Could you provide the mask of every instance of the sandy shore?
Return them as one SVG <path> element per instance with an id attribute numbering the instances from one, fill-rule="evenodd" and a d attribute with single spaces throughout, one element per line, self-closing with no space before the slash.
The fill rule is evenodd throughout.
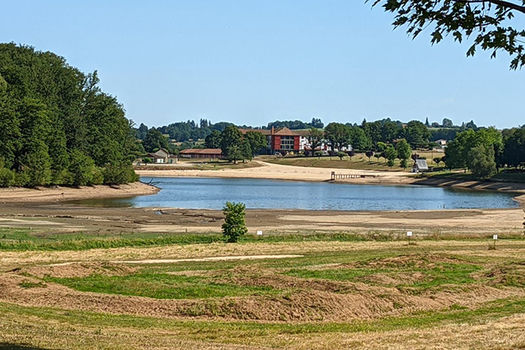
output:
<path id="1" fill-rule="evenodd" d="M 58 187 L 39 187 L 34 189 L 22 188 L 12 188 L 0 189 L 0 203 L 21 203 L 30 202 L 34 203 L 55 202 L 73 200 L 105 198 L 117 198 L 153 194 L 157 193 L 160 189 L 140 182 L 135 183 L 115 186 L 96 185 L 98 186 L 86 186 L 78 188 L 66 187 L 56 186 Z"/>
<path id="2" fill-rule="evenodd" d="M 410 173 L 398 172 L 388 172 L 364 170 L 326 168 L 306 167 L 293 166 L 268 163 L 260 161 L 255 161 L 262 166 L 248 168 L 211 170 L 180 169 L 168 170 L 137 170 L 137 175 L 149 177 L 209 177 L 232 178 L 252 178 L 301 181 L 329 181 L 334 170 L 337 173 L 366 175 L 371 177 L 361 179 L 352 179 L 355 181 L 362 181 L 368 183 L 410 183 Z"/>

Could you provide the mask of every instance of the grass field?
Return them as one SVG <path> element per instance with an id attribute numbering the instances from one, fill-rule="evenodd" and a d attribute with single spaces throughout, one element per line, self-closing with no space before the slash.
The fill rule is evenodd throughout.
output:
<path id="1" fill-rule="evenodd" d="M 359 153 L 352 157 L 345 156 L 342 160 L 338 156 L 329 157 L 325 156 L 321 157 L 296 157 L 298 158 L 286 157 L 280 158 L 272 156 L 262 156 L 257 158 L 270 163 L 307 167 L 317 167 L 326 168 L 347 169 L 367 170 L 388 171 L 396 171 L 411 170 L 412 161 L 408 161 L 409 167 L 407 170 L 400 167 L 400 160 L 396 158 L 394 166 L 388 167 L 386 158 L 379 158 L 373 157 L 370 159 L 363 153 Z M 438 152 L 421 152 L 417 152 L 421 157 L 425 157 L 429 166 L 436 167 L 437 165 L 432 159 L 436 157 L 441 157 L 445 154 Z"/>
<path id="2" fill-rule="evenodd" d="M 152 244 L 136 244 L 135 240 L 146 240 L 144 236 L 112 236 L 93 238 L 118 242 L 95 250 L 85 242 L 68 250 L 70 241 L 81 240 L 78 236 L 34 236 L 31 232 L 6 230 L 0 232 L 2 245 L 0 283 L 0 348 L 65 349 L 260 349 L 275 348 L 298 349 L 379 348 L 466 348 L 507 349 L 525 347 L 525 238 L 501 239 L 494 250 L 489 250 L 490 239 L 416 240 L 409 244 L 405 240 L 386 239 L 378 241 L 369 238 L 331 234 L 303 238 L 295 235 L 260 240 L 248 237 L 239 244 L 221 244 L 219 235 L 168 235 Z M 33 243 L 32 249 L 27 251 L 19 249 L 25 240 Z M 163 263 L 164 259 L 189 258 L 183 261 Z M 191 260 L 203 257 L 217 257 L 215 261 Z M 254 259 L 250 257 L 261 254 L 273 254 Z M 227 261 L 229 256 L 246 258 Z M 277 258 L 285 254 L 296 254 L 291 257 Z M 132 265 L 122 259 L 137 260 Z"/>

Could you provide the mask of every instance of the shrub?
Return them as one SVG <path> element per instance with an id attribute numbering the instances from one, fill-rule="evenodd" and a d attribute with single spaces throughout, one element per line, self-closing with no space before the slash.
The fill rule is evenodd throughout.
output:
<path id="1" fill-rule="evenodd" d="M 345 152 L 341 152 L 341 151 L 337 153 L 337 156 L 341 159 L 339 160 L 343 160 L 343 159 L 346 155 L 346 153 Z"/>
<path id="2" fill-rule="evenodd" d="M 247 228 L 245 222 L 245 205 L 241 203 L 226 202 L 223 211 L 225 218 L 222 226 L 223 234 L 227 243 L 233 243 L 238 241 L 239 237 L 247 233 Z"/>
<path id="3" fill-rule="evenodd" d="M 15 174 L 12 170 L 4 168 L 0 168 L 0 187 L 8 187 L 14 185 L 15 181 Z"/>
<path id="4" fill-rule="evenodd" d="M 135 172 L 133 168 L 130 164 L 124 164 L 120 163 L 122 164 L 108 165 L 102 170 L 103 176 L 103 180 L 104 184 L 122 184 L 126 183 L 135 182 L 139 180 L 139 176 Z"/>
<path id="5" fill-rule="evenodd" d="M 14 185 L 20 187 L 24 187 L 28 185 L 30 180 L 29 174 L 25 171 L 23 171 L 15 174 L 15 176 Z"/>

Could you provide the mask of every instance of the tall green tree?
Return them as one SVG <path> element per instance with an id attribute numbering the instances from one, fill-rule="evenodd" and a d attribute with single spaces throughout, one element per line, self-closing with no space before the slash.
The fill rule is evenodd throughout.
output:
<path id="1" fill-rule="evenodd" d="M 408 159 L 412 156 L 412 150 L 410 146 L 406 140 L 402 139 L 397 143 L 396 147 L 397 153 L 398 158 L 401 160 L 401 167 L 406 168 Z"/>
<path id="2" fill-rule="evenodd" d="M 487 146 L 484 144 L 479 144 L 471 149 L 469 152 L 469 159 L 470 167 L 472 174 L 478 178 L 482 179 L 486 179 L 491 177 L 497 173 L 494 151 L 493 147 Z"/>
<path id="3" fill-rule="evenodd" d="M 168 141 L 166 137 L 157 129 L 153 128 L 150 128 L 147 133 L 143 143 L 144 149 L 148 152 L 154 152 L 162 148 L 167 148 L 168 146 Z"/>
<path id="4" fill-rule="evenodd" d="M 248 131 L 244 136 L 244 137 L 248 142 L 251 150 L 251 154 L 249 158 L 252 158 L 257 155 L 260 154 L 266 150 L 268 143 L 267 145 L 267 140 L 266 136 L 259 132 L 253 131 Z"/>
<path id="5" fill-rule="evenodd" d="M 327 139 L 331 149 L 333 151 L 336 149 L 340 150 L 343 148 L 348 146 L 350 142 L 350 131 L 349 127 L 343 124 L 339 123 L 331 123 L 326 126 L 325 131 L 325 138 Z"/>
<path id="6" fill-rule="evenodd" d="M 308 132 L 307 138 L 311 148 L 311 156 L 314 157 L 316 148 L 320 147 L 322 144 L 324 140 L 324 134 L 323 130 L 316 128 L 311 128 Z"/>
<path id="7" fill-rule="evenodd" d="M 235 163 L 237 162 L 237 160 L 243 159 L 243 154 L 241 148 L 242 144 L 243 136 L 241 132 L 236 126 L 230 125 L 224 129 L 221 135 L 221 149 L 224 157 Z"/>

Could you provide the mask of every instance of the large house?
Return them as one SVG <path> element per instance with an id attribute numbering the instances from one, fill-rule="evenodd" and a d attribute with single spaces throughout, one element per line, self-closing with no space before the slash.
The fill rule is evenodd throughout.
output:
<path id="1" fill-rule="evenodd" d="M 275 129 L 273 126 L 271 130 L 265 129 L 239 129 L 244 134 L 250 131 L 257 132 L 261 133 L 267 137 L 268 145 L 268 151 L 272 154 L 280 153 L 285 154 L 291 152 L 299 152 L 301 148 L 301 134 L 293 131 L 286 127 Z"/>

